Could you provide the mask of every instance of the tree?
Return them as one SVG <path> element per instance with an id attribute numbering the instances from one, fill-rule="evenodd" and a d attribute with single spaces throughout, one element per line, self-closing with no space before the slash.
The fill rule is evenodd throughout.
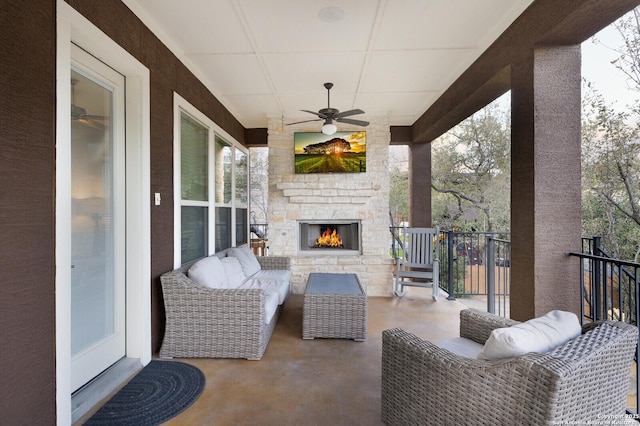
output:
<path id="1" fill-rule="evenodd" d="M 591 235 L 601 235 L 612 255 L 624 258 L 636 258 L 640 247 L 637 243 L 628 247 L 628 242 L 633 241 L 640 230 L 640 159 L 639 126 L 631 122 L 631 112 L 615 112 L 596 91 L 590 91 L 585 98 L 586 106 L 583 116 L 583 152 L 582 159 L 583 181 L 583 229 Z"/>
<path id="2" fill-rule="evenodd" d="M 629 88 L 636 91 L 640 91 L 640 8 L 636 8 L 615 22 L 613 24 L 623 40 L 623 45 L 617 49 L 613 49 L 619 53 L 618 59 L 614 60 L 613 64 L 627 76 L 629 80 Z"/>
<path id="3" fill-rule="evenodd" d="M 266 224 L 268 220 L 268 148 L 250 148 L 250 198 L 251 224 Z"/>
<path id="4" fill-rule="evenodd" d="M 476 230 L 489 231 L 509 229 L 510 203 L 509 199 L 510 183 L 510 124 L 509 115 L 500 107 L 499 103 L 492 103 L 471 116 L 433 143 L 432 150 L 432 187 L 434 191 L 434 221 L 444 228 L 451 228 L 454 223 L 460 226 L 460 221 L 466 221 L 468 225 Z"/>
<path id="5" fill-rule="evenodd" d="M 393 217 L 395 225 L 399 225 L 402 221 L 406 221 L 408 217 L 409 211 L 408 203 L 409 199 L 408 190 L 408 146 L 392 146 L 389 150 L 390 193 L 389 196 L 389 209 L 390 213 Z"/>
<path id="6" fill-rule="evenodd" d="M 586 83 L 585 98 L 583 104 L 583 152 L 582 159 L 583 181 L 583 231 L 588 235 L 601 235 L 608 252 L 615 257 L 637 261 L 640 253 L 640 132 L 639 121 L 640 102 L 630 105 L 622 112 L 615 111 L 614 105 L 608 105 L 592 83 Z M 621 36 L 622 46 L 613 49 L 620 55 L 612 63 L 627 76 L 629 90 L 640 91 L 640 10 L 636 9 L 613 24 Z"/>

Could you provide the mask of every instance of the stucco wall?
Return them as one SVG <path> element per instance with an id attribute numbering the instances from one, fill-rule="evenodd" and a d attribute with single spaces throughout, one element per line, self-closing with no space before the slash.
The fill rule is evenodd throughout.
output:
<path id="1" fill-rule="evenodd" d="M 54 280 L 55 266 L 54 252 L 55 216 L 53 199 L 55 179 L 55 115 L 53 109 L 55 102 L 55 2 L 3 2 L 0 18 L 0 37 L 2 44 L 0 51 L 0 333 L 2 340 L 0 352 L 0 424 L 51 424 L 55 418 L 55 313 L 54 308 L 55 286 Z"/>

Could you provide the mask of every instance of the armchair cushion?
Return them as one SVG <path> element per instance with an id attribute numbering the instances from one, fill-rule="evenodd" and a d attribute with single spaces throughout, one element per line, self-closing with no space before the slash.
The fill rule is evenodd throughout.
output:
<path id="1" fill-rule="evenodd" d="M 531 352 L 538 353 L 546 353 L 576 337 L 581 334 L 581 327 L 577 316 L 572 313 L 558 310 L 554 310 L 540 317 L 505 328 L 498 328 L 492 331 L 482 350 L 476 358 L 485 360 L 507 358 L 520 356 Z"/>
<path id="2" fill-rule="evenodd" d="M 440 343 L 437 346 L 443 349 L 445 349 L 457 355 L 467 358 L 475 359 L 483 349 L 483 345 L 480 344 L 472 340 L 461 337 L 450 339 Z"/>

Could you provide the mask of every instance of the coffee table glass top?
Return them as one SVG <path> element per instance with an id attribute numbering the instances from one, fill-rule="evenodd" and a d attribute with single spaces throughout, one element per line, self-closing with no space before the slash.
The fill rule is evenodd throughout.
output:
<path id="1" fill-rule="evenodd" d="M 353 295 L 362 294 L 362 291 L 358 283 L 357 275 L 353 274 L 325 273 L 310 273 L 309 276 L 306 292 L 308 293 L 325 294 L 338 294 Z"/>

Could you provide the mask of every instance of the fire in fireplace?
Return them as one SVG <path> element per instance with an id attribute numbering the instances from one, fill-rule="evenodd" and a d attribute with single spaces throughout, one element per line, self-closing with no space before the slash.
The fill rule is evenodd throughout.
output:
<path id="1" fill-rule="evenodd" d="M 360 220 L 303 220 L 298 222 L 299 226 L 298 233 L 298 249 L 300 253 L 317 254 L 325 253 L 346 254 L 361 254 Z"/>
<path id="2" fill-rule="evenodd" d="M 337 233 L 337 229 L 332 229 L 328 227 L 322 233 L 318 238 L 314 247 L 319 248 L 331 247 L 334 248 L 342 248 L 343 244 L 339 234 Z"/>

